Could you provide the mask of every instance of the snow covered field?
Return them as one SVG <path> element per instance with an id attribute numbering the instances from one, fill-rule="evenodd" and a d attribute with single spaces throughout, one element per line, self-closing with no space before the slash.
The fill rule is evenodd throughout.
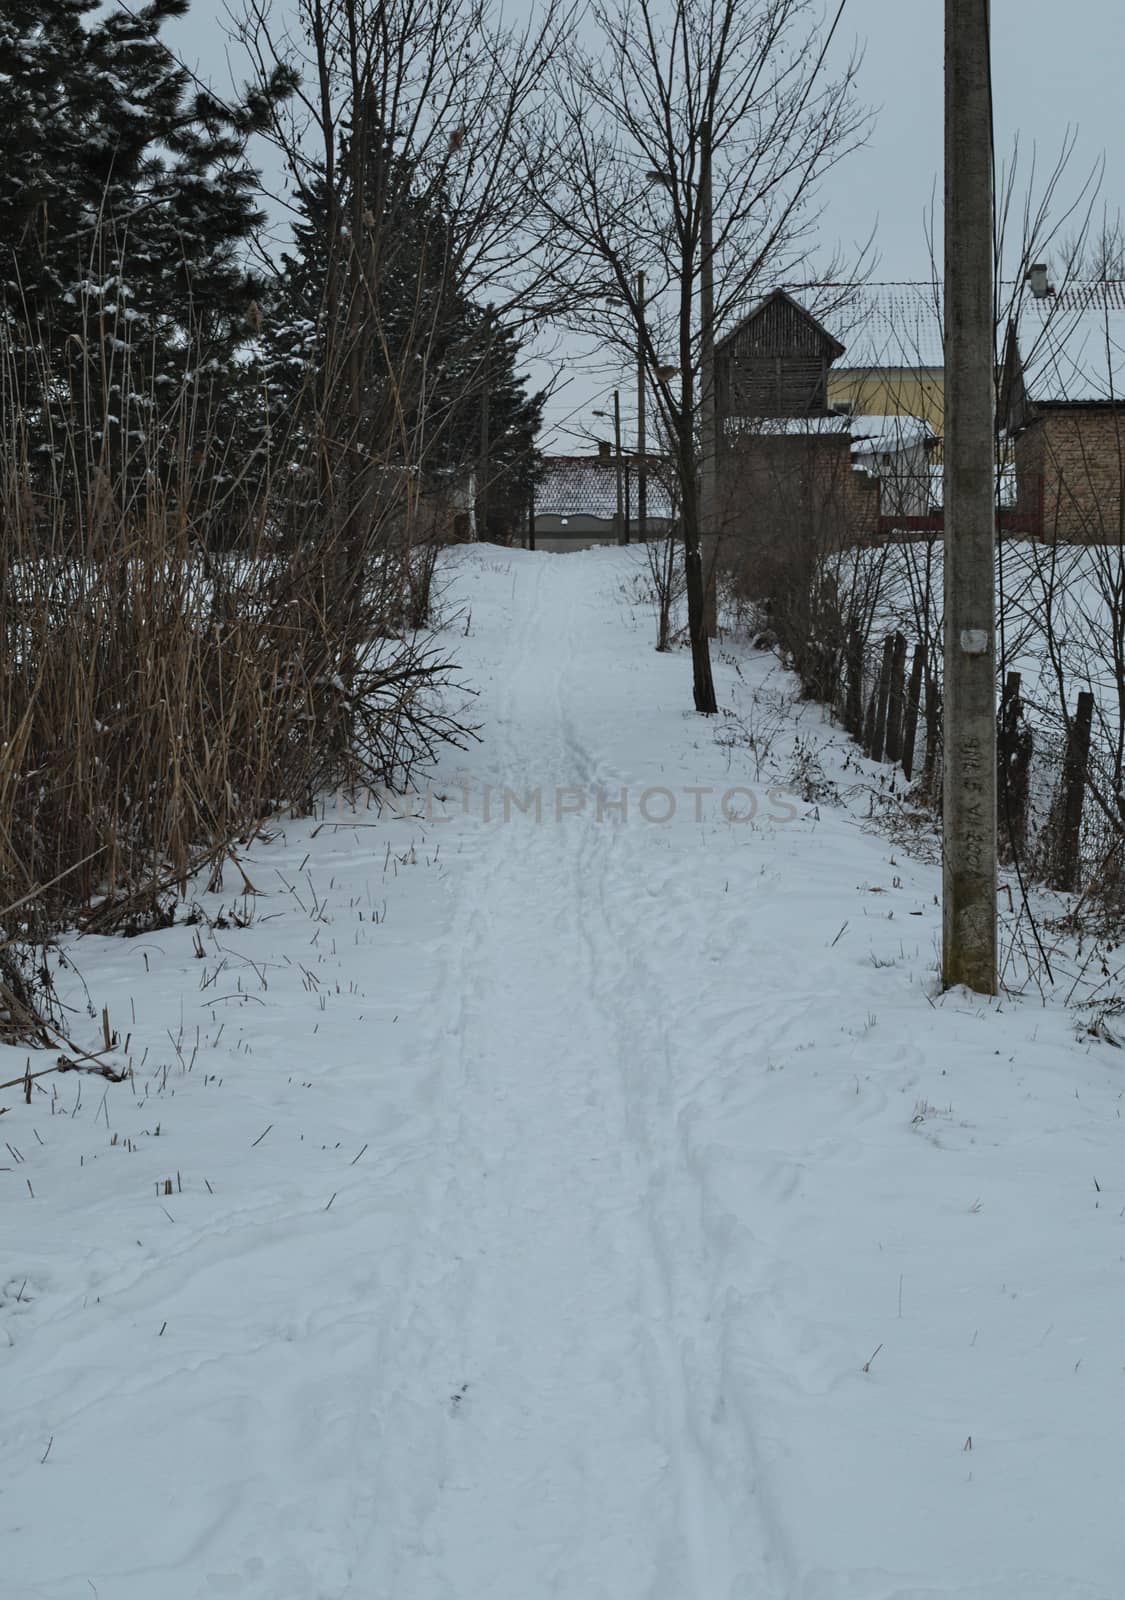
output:
<path id="1" fill-rule="evenodd" d="M 715 665 L 724 720 L 691 716 L 688 660 L 653 653 L 653 619 L 632 602 L 638 557 L 615 549 L 559 557 L 474 547 L 449 558 L 459 617 L 449 630 L 478 698 L 482 743 L 447 762 L 411 817 L 332 809 L 323 820 L 285 824 L 245 862 L 257 897 L 197 896 L 205 920 L 134 940 L 76 940 L 72 1037 L 94 1049 L 104 1005 L 136 1069 L 132 1085 L 66 1075 L 0 1101 L 0 1597 L 11 1600 L 933 1600 L 1117 1600 L 1125 1590 L 1125 1066 L 1121 1052 L 1082 1036 L 1063 1007 L 936 992 L 939 873 L 863 826 L 871 770 L 811 706 L 784 712 L 793 689 L 768 656 L 731 649 Z M 23 1053 L 2 1051 L 0 1081 L 23 1071 Z"/>

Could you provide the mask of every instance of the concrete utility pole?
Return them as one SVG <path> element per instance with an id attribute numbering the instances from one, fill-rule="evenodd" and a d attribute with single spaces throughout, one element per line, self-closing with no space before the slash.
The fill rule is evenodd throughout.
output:
<path id="1" fill-rule="evenodd" d="M 995 445 L 995 366 L 993 320 L 993 218 L 989 0 L 945 0 L 945 525 L 943 982 L 947 988 L 961 983 L 983 995 L 997 992 L 996 737 L 994 557 L 995 551 L 994 449 Z"/>
<path id="2" fill-rule="evenodd" d="M 637 476 L 637 536 L 642 543 L 647 539 L 647 464 L 645 355 L 644 332 L 645 304 L 645 274 L 641 270 L 636 277 L 637 328 L 637 445 L 638 453 Z"/>

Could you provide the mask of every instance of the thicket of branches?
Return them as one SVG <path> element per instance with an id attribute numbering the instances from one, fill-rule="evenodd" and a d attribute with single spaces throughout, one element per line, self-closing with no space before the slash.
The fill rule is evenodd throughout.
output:
<path id="1" fill-rule="evenodd" d="M 551 30 L 513 39 L 476 0 L 303 0 L 295 42 L 275 39 L 261 10 L 243 20 L 255 78 L 234 103 L 197 86 L 159 37 L 187 0 L 159 0 L 140 11 L 100 10 L 89 0 L 32 0 L 7 9 L 0 27 L 0 112 L 10 144 L 0 187 L 0 752 L 0 1005 L 11 1031 L 35 1034 L 36 945 L 68 920 L 104 930 L 163 918 L 192 871 L 209 861 L 214 879 L 278 807 L 309 808 L 318 794 L 341 785 L 402 786 L 443 741 L 467 738 L 451 660 L 428 633 L 437 545 L 479 522 L 499 535 L 534 475 L 539 404 L 517 372 L 521 330 L 536 278 L 501 250 L 502 227 L 520 225 L 520 190 L 505 151 L 552 39 Z M 279 139 L 294 181 L 300 225 L 282 263 L 269 256 L 249 140 Z"/>
<path id="2" fill-rule="evenodd" d="M 639 357 L 674 468 L 680 513 L 696 710 L 716 710 L 708 647 L 707 574 L 721 530 L 713 487 L 715 459 L 712 345 L 719 329 L 747 307 L 764 286 L 798 272 L 813 250 L 821 184 L 864 136 L 868 120 L 855 95 L 855 60 L 836 70 L 829 48 L 843 8 L 833 8 L 828 24 L 810 0 L 596 0 L 590 11 L 591 42 L 574 39 L 556 62 L 547 135 L 532 167 L 541 208 L 554 230 L 556 276 L 563 285 L 584 284 L 580 323 L 631 367 Z"/>
<path id="3" fill-rule="evenodd" d="M 1125 907 L 1125 429 L 1120 388 L 1123 367 L 1122 278 L 1125 266 L 1120 221 L 1098 214 L 1099 170 L 1072 177 L 1070 141 L 1049 169 L 1023 171 L 1018 148 L 1001 167 L 997 210 L 995 336 L 998 388 L 996 487 L 998 511 L 1032 515 L 1028 527 L 1000 531 L 997 550 L 1000 845 L 1002 858 L 1019 867 L 1022 879 L 1077 891 L 1098 928 L 1119 930 Z M 884 638 L 899 630 L 924 661 L 915 773 L 922 797 L 939 804 L 943 602 L 942 535 L 930 534 L 857 549 L 821 544 L 804 592 L 812 620 L 809 635 L 830 665 L 824 698 L 846 704 L 849 640 L 863 639 L 863 706 L 878 687 Z M 1083 755 L 1085 805 L 1080 835 L 1059 846 L 1082 694 L 1091 696 L 1088 754 Z M 1017 348 L 1024 371 L 1038 375 L 1049 424 L 1033 411 L 1010 431 L 1007 354 Z M 901 329 L 900 342 L 886 353 L 889 366 L 923 366 L 909 329 Z M 1027 277 L 1035 263 L 1046 263 L 1049 293 L 1034 296 Z M 1036 429 L 1048 492 L 1036 491 L 1034 477 Z M 1018 699 L 1012 699 L 1012 673 L 1019 674 Z"/>

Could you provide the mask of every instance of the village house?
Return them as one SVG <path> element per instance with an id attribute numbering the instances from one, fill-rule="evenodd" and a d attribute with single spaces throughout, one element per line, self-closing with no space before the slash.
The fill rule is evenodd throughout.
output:
<path id="1" fill-rule="evenodd" d="M 820 318 L 780 287 L 762 298 L 715 346 L 716 451 L 708 519 L 735 561 L 737 541 L 756 562 L 899 535 L 933 535 L 942 531 L 941 434 L 944 410 L 941 294 L 932 283 L 898 283 L 847 290 Z M 1002 453 L 1000 526 L 1010 533 L 1076 540 L 1116 539 L 1125 535 L 1125 282 L 1075 283 L 1054 294 L 1038 266 L 1025 286 L 1003 286 L 1019 311 L 1008 330 L 1000 376 L 998 423 Z M 623 520 L 637 537 L 637 458 L 622 457 L 624 517 L 618 520 L 617 460 L 604 444 L 597 455 L 548 457 L 528 536 L 542 549 L 569 550 L 620 541 Z M 671 527 L 674 511 L 659 459 L 648 467 L 648 535 Z"/>
<path id="2" fill-rule="evenodd" d="M 999 423 L 1013 444 L 1017 510 L 1035 521 L 1043 538 L 1074 542 L 1117 542 L 1125 532 L 1125 283 L 1118 281 L 1075 283 L 1053 292 L 1046 280 L 1046 268 L 1032 268 L 1032 292 L 1023 303 L 1019 320 L 1008 327 L 999 392 Z"/>
<path id="3" fill-rule="evenodd" d="M 850 289 L 830 320 L 846 348 L 845 356 L 828 374 L 828 399 L 830 406 L 864 416 L 911 416 L 924 420 L 932 437 L 940 441 L 944 426 L 944 351 L 941 285 L 926 281 L 869 284 Z"/>
<path id="4" fill-rule="evenodd" d="M 1001 525 L 1011 533 L 1073 541 L 1117 540 L 1125 530 L 1125 437 L 1125 281 L 1075 281 L 1053 289 L 1046 265 L 1036 263 L 1023 283 L 1003 283 L 999 301 L 1011 308 L 1000 364 L 998 387 Z M 918 416 L 928 424 L 936 441 L 929 446 L 930 504 L 941 505 L 940 442 L 944 417 L 943 308 L 939 283 L 870 284 L 853 291 L 831 322 L 847 350 L 829 370 L 828 404 L 857 413 Z M 882 529 L 890 517 L 911 509 L 882 472 Z M 854 456 L 871 470 L 871 459 L 865 451 Z M 907 474 L 921 487 L 916 465 Z"/>
<path id="5" fill-rule="evenodd" d="M 845 353 L 845 345 L 787 291 L 779 289 L 767 296 L 715 346 L 715 381 L 718 446 L 714 522 L 722 538 L 747 542 L 757 562 L 797 548 L 832 548 L 877 536 L 887 517 L 925 515 L 932 507 L 931 458 L 937 437 L 925 418 L 913 415 L 853 414 L 851 402 L 831 402 L 832 368 Z"/>

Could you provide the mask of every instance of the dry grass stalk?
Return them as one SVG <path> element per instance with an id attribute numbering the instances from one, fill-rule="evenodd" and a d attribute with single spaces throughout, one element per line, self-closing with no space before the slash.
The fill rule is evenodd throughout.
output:
<path id="1" fill-rule="evenodd" d="M 444 741 L 468 735 L 440 698 L 453 669 L 443 652 L 409 625 L 427 616 L 434 558 L 410 537 L 411 474 L 390 462 L 365 466 L 362 495 L 346 482 L 349 449 L 326 454 L 324 441 L 274 426 L 249 446 L 230 442 L 230 414 L 199 376 L 159 415 L 154 405 L 138 406 L 139 424 L 126 433 L 99 398 L 96 369 L 67 373 L 68 404 L 52 422 L 51 450 L 36 449 L 45 429 L 34 399 L 59 388 L 29 330 L 23 340 L 0 348 L 0 750 L 0 978 L 0 1036 L 47 1042 L 40 1011 L 50 982 L 41 947 L 57 929 L 72 922 L 98 933 L 165 922 L 194 872 L 209 864 L 216 886 L 223 867 L 280 810 L 308 811 L 318 794 L 342 785 L 398 788 Z M 106 330 L 118 342 L 119 388 L 129 390 L 127 327 Z"/>

